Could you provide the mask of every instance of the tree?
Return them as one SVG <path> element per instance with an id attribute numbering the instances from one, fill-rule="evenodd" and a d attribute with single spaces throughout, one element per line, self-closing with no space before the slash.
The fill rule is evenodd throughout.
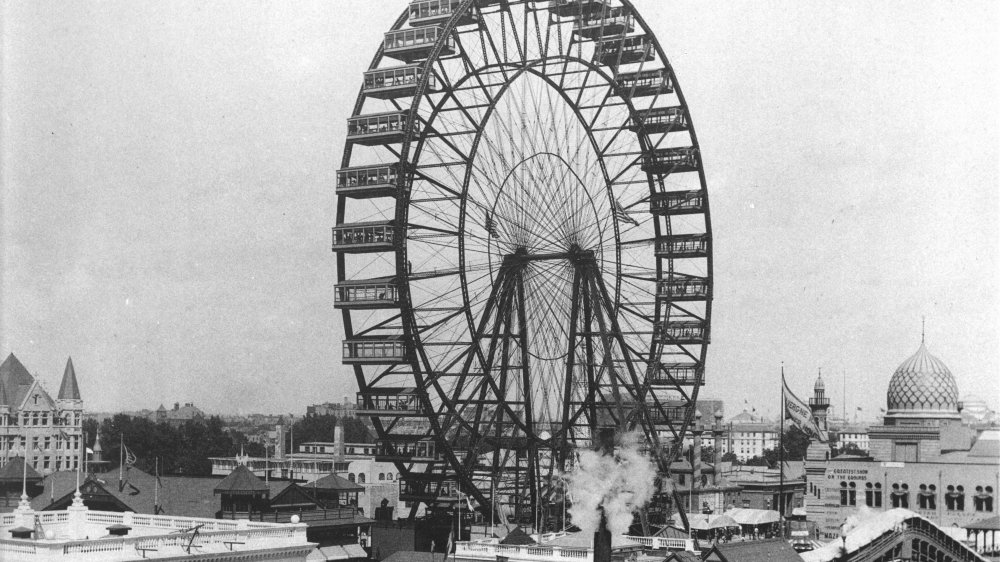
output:
<path id="1" fill-rule="evenodd" d="M 100 424 L 100 434 L 106 460 L 115 468 L 126 458 L 122 445 L 135 457 L 134 467 L 145 472 L 152 473 L 158 469 L 161 474 L 177 474 L 205 476 L 211 475 L 211 457 L 228 457 L 239 453 L 239 445 L 225 429 L 220 418 L 214 416 L 205 420 L 190 420 L 180 427 L 175 427 L 165 423 L 155 423 L 146 418 L 118 414 Z"/>
<path id="2" fill-rule="evenodd" d="M 734 452 L 731 451 L 724 453 L 720 459 L 720 462 L 729 462 L 735 464 L 739 464 L 739 460 L 737 456 Z"/>
<path id="3" fill-rule="evenodd" d="M 291 451 L 293 433 L 295 442 L 300 444 L 310 442 L 333 442 L 338 418 L 332 415 L 320 415 L 300 419 L 293 424 L 293 430 L 285 434 L 285 450 Z M 370 432 L 361 419 L 344 417 L 342 421 L 344 430 L 344 441 L 351 443 L 373 443 L 374 439 Z"/>

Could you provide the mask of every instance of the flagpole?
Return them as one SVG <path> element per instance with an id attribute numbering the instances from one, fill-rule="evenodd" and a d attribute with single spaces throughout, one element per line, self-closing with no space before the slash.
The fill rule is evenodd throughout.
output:
<path id="1" fill-rule="evenodd" d="M 120 453 L 119 476 L 119 492 L 122 487 L 123 474 L 124 466 L 124 454 L 123 433 L 120 433 Z"/>
<path id="2" fill-rule="evenodd" d="M 782 361 L 781 370 L 781 379 L 782 383 L 780 408 L 779 451 L 779 520 L 783 527 L 784 521 L 784 470 L 784 456 L 785 454 L 783 441 L 784 439 L 785 399 L 785 387 L 784 366 Z"/>

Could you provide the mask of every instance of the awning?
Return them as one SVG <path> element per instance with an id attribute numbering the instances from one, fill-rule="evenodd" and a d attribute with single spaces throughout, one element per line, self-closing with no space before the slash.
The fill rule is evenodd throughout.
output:
<path id="1" fill-rule="evenodd" d="M 319 548 L 318 551 L 324 556 L 323 560 L 327 561 L 346 560 L 361 558 L 362 559 L 367 559 L 368 555 L 360 545 L 356 544 L 350 544 L 346 545 L 338 545 Z"/>
<path id="2" fill-rule="evenodd" d="M 761 525 L 773 523 L 780 521 L 780 516 L 778 512 L 773 510 L 764 510 L 744 508 L 731 508 L 724 513 L 730 516 L 740 525 Z"/>

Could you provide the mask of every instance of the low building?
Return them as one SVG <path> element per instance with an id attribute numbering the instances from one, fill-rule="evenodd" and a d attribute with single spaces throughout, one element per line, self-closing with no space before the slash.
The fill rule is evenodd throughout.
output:
<path id="1" fill-rule="evenodd" d="M 203 421 L 207 418 L 204 413 L 192 403 L 188 402 L 182 406 L 178 403 L 174 403 L 173 408 L 168 410 L 161 404 L 149 419 L 157 423 L 166 423 L 174 427 L 178 427 L 182 426 L 189 421 Z"/>

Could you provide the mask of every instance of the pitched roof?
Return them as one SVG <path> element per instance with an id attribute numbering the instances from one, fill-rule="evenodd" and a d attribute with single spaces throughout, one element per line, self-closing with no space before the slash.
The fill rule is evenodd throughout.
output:
<path id="1" fill-rule="evenodd" d="M 536 541 L 529 536 L 519 525 L 503 539 L 499 543 L 503 545 L 531 545 L 536 544 Z"/>
<path id="2" fill-rule="evenodd" d="M 382 562 L 444 562 L 447 558 L 448 554 L 442 553 L 419 552 L 413 551 L 396 551 Z"/>
<path id="3" fill-rule="evenodd" d="M 63 399 L 80 400 L 81 398 L 79 389 L 71 357 L 69 357 L 67 362 L 58 395 L 58 399 Z"/>
<path id="4" fill-rule="evenodd" d="M 967 529 L 986 530 L 1000 530 L 1000 516 L 994 516 L 987 518 L 963 525 L 963 527 Z"/>
<path id="5" fill-rule="evenodd" d="M 108 493 L 122 503 L 127 504 L 135 513 L 154 514 L 157 499 L 163 512 L 169 515 L 214 518 L 220 506 L 217 499 L 213 494 L 213 487 L 220 482 L 219 478 L 201 477 L 161 476 L 161 484 L 157 488 L 156 477 L 133 467 L 126 471 L 127 484 L 119 491 L 118 468 L 95 476 Z M 40 510 L 50 505 L 52 501 L 72 494 L 75 490 L 76 473 L 72 471 L 61 471 L 46 476 L 43 482 L 44 491 L 31 501 L 33 509 Z"/>
<path id="6" fill-rule="evenodd" d="M 309 488 L 316 488 L 324 490 L 341 491 L 349 492 L 356 491 L 363 491 L 364 487 L 354 483 L 335 474 L 330 474 L 309 484 Z"/>
<path id="7" fill-rule="evenodd" d="M 34 378 L 12 352 L 5 361 L 0 366 L 0 384 L 3 388 L 5 397 L 5 404 L 15 407 L 19 407 L 34 381 Z"/>
<path id="8" fill-rule="evenodd" d="M 28 481 L 40 481 L 43 477 L 29 464 L 25 468 L 25 461 L 24 457 L 14 457 L 2 467 L 0 467 L 0 482 L 20 482 L 23 476 Z"/>
<path id="9" fill-rule="evenodd" d="M 725 562 L 802 562 L 802 559 L 790 544 L 781 539 L 769 539 L 769 540 L 737 542 L 715 544 L 704 560 L 721 560 Z"/>
<path id="10" fill-rule="evenodd" d="M 244 465 L 239 465 L 213 489 L 216 494 L 244 494 L 271 493 L 267 484 L 255 475 Z"/>

